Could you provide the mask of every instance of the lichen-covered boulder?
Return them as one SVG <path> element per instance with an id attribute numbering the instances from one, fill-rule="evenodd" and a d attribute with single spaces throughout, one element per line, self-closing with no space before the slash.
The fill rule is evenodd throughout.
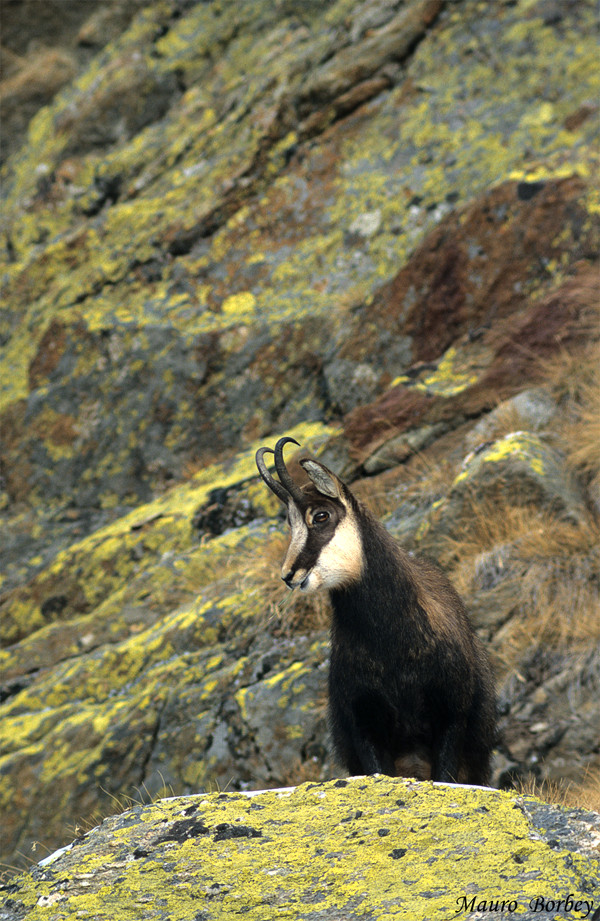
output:
<path id="1" fill-rule="evenodd" d="M 483 789 L 396 780 L 379 776 L 305 785 L 247 795 L 225 793 L 163 800 L 108 819 L 0 890 L 0 921 L 77 918 L 165 921 L 206 921 L 239 915 L 258 921 L 274 918 L 332 921 L 374 918 L 415 917 L 433 920 L 464 916 L 532 919 L 547 911 L 554 919 L 591 918 L 598 905 L 600 866 L 597 851 L 600 815 L 550 806 L 530 797 Z"/>

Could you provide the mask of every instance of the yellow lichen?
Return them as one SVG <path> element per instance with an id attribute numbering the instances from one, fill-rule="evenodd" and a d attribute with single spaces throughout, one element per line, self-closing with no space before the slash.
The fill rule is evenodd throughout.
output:
<path id="1" fill-rule="evenodd" d="M 498 440 L 482 454 L 482 461 L 486 463 L 495 463 L 513 455 L 517 455 L 526 459 L 533 471 L 540 475 L 544 475 L 544 462 L 539 450 L 539 441 L 523 431 L 509 434 Z"/>
<path id="2" fill-rule="evenodd" d="M 241 315 L 253 312 L 256 305 L 256 299 L 250 290 L 229 296 L 223 303 L 221 308 L 223 312 L 228 315 Z"/>
<path id="3" fill-rule="evenodd" d="M 438 362 L 436 369 L 432 372 L 426 372 L 416 379 L 402 375 L 394 379 L 390 385 L 390 389 L 400 384 L 411 386 L 415 389 L 428 393 L 433 393 L 447 397 L 454 396 L 476 383 L 478 379 L 478 371 L 472 367 L 457 366 L 457 360 L 459 356 L 458 350 L 454 347 L 450 347 Z M 468 358 L 472 366 L 476 361 L 476 356 L 472 355 Z M 462 361 L 465 357 L 460 355 Z"/>

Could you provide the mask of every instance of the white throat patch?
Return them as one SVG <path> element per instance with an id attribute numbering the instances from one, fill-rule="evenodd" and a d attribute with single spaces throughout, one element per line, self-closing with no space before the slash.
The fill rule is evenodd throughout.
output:
<path id="1" fill-rule="evenodd" d="M 328 589 L 341 588 L 360 579 L 363 568 L 363 549 L 360 534 L 353 518 L 347 513 L 343 520 L 339 523 L 331 540 L 323 547 L 311 572 L 315 582 L 314 589 L 321 587 Z"/>

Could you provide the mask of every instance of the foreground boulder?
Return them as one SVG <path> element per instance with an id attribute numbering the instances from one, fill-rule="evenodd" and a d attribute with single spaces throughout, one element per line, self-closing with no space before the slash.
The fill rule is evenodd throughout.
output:
<path id="1" fill-rule="evenodd" d="M 290 918 L 330 921 L 396 917 L 440 919 L 478 912 L 477 918 L 538 917 L 550 912 L 553 918 L 591 917 L 598 904 L 600 864 L 597 858 L 600 814 L 551 806 L 531 797 L 485 789 L 423 783 L 379 776 L 354 778 L 248 794 L 221 793 L 164 800 L 111 817 L 4 888 L 0 920 L 81 918 L 108 919 L 195 919 L 199 921 L 243 915 L 247 919 Z"/>

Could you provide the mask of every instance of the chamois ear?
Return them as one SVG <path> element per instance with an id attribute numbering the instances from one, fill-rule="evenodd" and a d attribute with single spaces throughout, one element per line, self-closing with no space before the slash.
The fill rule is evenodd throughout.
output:
<path id="1" fill-rule="evenodd" d="M 339 479 L 330 471 L 320 463 L 308 458 L 299 460 L 299 462 L 319 492 L 326 496 L 336 499 L 341 499 L 343 491 L 343 485 Z"/>

